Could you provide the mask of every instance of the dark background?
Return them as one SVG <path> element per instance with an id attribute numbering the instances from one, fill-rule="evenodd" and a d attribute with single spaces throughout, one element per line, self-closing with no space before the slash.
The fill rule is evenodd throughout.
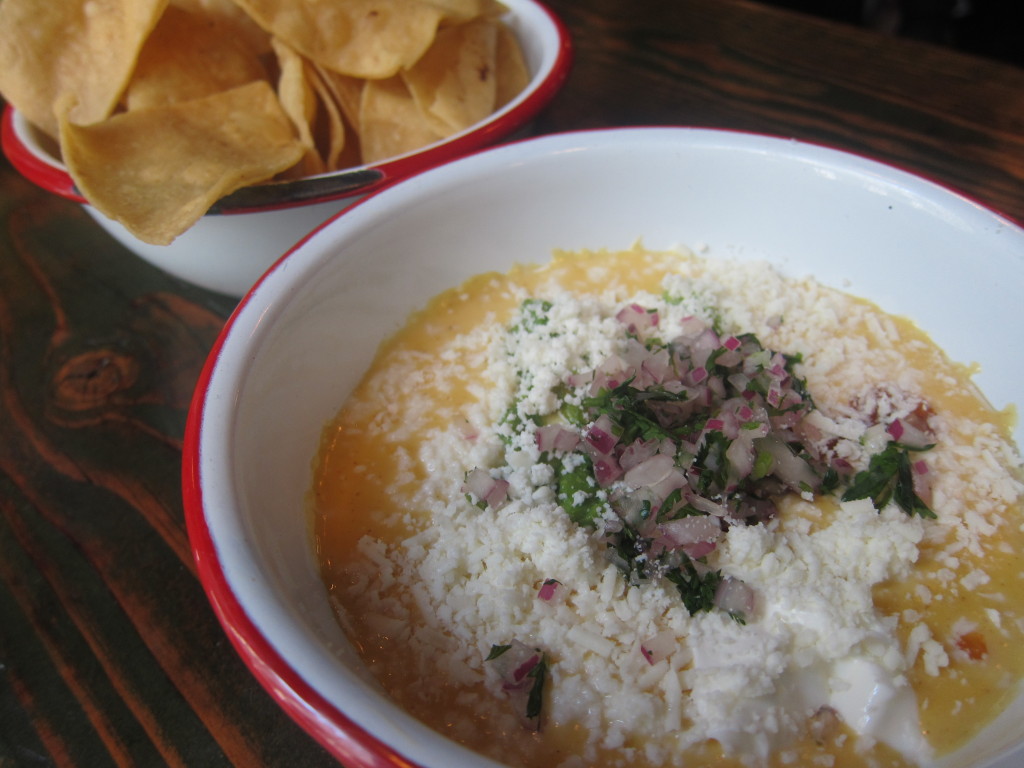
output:
<path id="1" fill-rule="evenodd" d="M 1024 1 L 1020 0 L 759 0 L 768 4 L 878 30 L 884 33 L 927 41 L 1024 67 Z"/>

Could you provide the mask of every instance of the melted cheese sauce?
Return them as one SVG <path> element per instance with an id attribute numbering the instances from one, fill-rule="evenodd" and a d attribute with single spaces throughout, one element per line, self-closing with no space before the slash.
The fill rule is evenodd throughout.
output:
<path id="1" fill-rule="evenodd" d="M 543 268 L 516 268 L 506 275 L 484 274 L 436 298 L 380 349 L 377 359 L 336 420 L 326 428 L 316 464 L 311 500 L 316 545 L 325 583 L 333 596 L 344 603 L 344 626 L 368 664 L 391 695 L 425 723 L 483 753 L 513 765 L 552 766 L 580 751 L 585 734 L 571 723 L 554 724 L 539 734 L 504 730 L 481 719 L 463 685 L 436 679 L 430 702 L 409 692 L 423 688 L 398 631 L 359 613 L 364 608 L 350 599 L 352 576 L 346 564 L 361 556 L 357 544 L 363 536 L 394 543 L 412 535 L 429 521 L 401 504 L 433 469 L 416 460 L 418 444 L 427 431 L 460 423 L 460 410 L 474 399 L 474 385 L 480 374 L 469 357 L 456 367 L 435 365 L 444 340 L 486 322 L 506 320 L 524 297 L 552 282 L 581 294 L 608 290 L 610 280 L 625 296 L 642 289 L 657 293 L 668 262 L 665 256 L 630 254 L 586 254 L 586 263 L 564 254 Z M 934 525 L 921 544 L 919 559 L 910 577 L 875 587 L 875 605 L 884 615 L 898 617 L 897 631 L 904 648 L 922 646 L 914 627 L 927 624 L 949 661 L 937 667 L 935 657 L 919 652 L 909 675 L 917 700 L 922 730 L 937 754 L 947 753 L 968 741 L 1015 696 L 1024 673 L 1024 610 L 1020 553 L 1024 547 L 1019 503 L 988 511 L 988 519 L 1003 520 L 979 540 L 957 543 L 957 529 Z M 934 413 L 951 413 L 990 427 L 992 434 L 1009 441 L 1011 414 L 994 411 L 972 385 L 969 368 L 951 362 L 914 324 L 873 309 L 864 325 L 842 329 L 850 338 L 871 341 L 882 323 L 901 338 L 897 352 L 927 374 L 920 387 Z M 843 724 L 809 729 L 805 738 L 774 754 L 770 765 L 903 766 L 912 764 L 881 743 L 867 749 Z M 409 386 L 430 400 L 429 410 L 406 414 L 414 427 L 405 433 L 380 440 L 375 426 L 384 411 L 401 420 L 406 403 L 381 400 L 382 382 L 393 376 L 392 361 L 398 353 L 421 361 Z M 809 505 L 783 505 L 782 516 L 805 516 L 816 526 L 835 512 L 834 504 L 826 498 L 808 511 Z M 724 757 L 712 741 L 694 750 L 687 765 L 739 766 L 741 761 Z M 967 499 L 965 514 L 981 499 Z M 639 757 L 631 765 L 647 765 Z"/>

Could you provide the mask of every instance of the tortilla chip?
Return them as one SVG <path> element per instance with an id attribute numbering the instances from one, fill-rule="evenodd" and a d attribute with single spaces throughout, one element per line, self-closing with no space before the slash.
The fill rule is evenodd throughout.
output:
<path id="1" fill-rule="evenodd" d="M 441 121 L 449 133 L 460 131 L 486 118 L 494 111 L 496 91 L 496 63 L 497 29 L 493 23 L 486 21 L 475 21 L 456 26 L 440 29 L 432 46 L 420 60 L 402 76 L 413 97 L 422 110 Z"/>
<path id="2" fill-rule="evenodd" d="M 480 0 L 481 3 L 480 18 L 485 18 L 497 21 L 509 11 L 508 7 L 498 0 Z"/>
<path id="3" fill-rule="evenodd" d="M 506 24 L 497 23 L 495 111 L 500 109 L 517 97 L 530 83 L 531 78 L 520 43 L 514 32 Z"/>
<path id="4" fill-rule="evenodd" d="M 494 8 L 494 0 L 425 0 L 444 11 L 445 23 L 450 24 L 460 24 L 480 17 Z"/>
<path id="5" fill-rule="evenodd" d="M 307 0 L 303 3 L 292 0 L 236 0 L 262 27 L 286 42 L 305 56 L 322 65 L 339 73 L 362 78 L 387 78 L 416 62 L 430 46 L 444 11 L 437 6 L 417 0 Z"/>
<path id="6" fill-rule="evenodd" d="M 213 17 L 196 15 L 171 5 L 166 11 L 143 46 L 124 98 L 126 108 L 130 110 L 161 106 L 202 97 L 267 77 L 267 73 L 259 59 L 245 43 L 232 36 L 232 30 Z"/>
<path id="7" fill-rule="evenodd" d="M 225 29 L 235 42 L 244 44 L 257 56 L 267 55 L 271 53 L 271 36 L 266 32 L 241 8 L 232 0 L 170 0 L 170 5 L 187 11 L 214 19 L 221 28 Z"/>
<path id="8" fill-rule="evenodd" d="M 306 151 L 302 161 L 288 172 L 288 177 L 296 177 L 321 173 L 325 170 L 325 164 L 317 148 L 313 133 L 318 107 L 318 95 L 309 79 L 305 59 L 283 42 L 275 38 L 271 42 L 278 61 L 280 73 L 278 80 L 277 91 L 278 98 L 285 113 L 289 116 Z"/>
<path id="9" fill-rule="evenodd" d="M 65 161 L 78 188 L 95 208 L 121 223 L 139 239 L 157 245 L 167 244 L 197 221 L 215 201 L 238 188 L 268 179 L 299 161 L 305 152 L 268 82 L 257 81 L 232 90 L 188 102 L 120 114 L 97 124 L 79 126 L 64 117 L 60 120 L 60 136 Z"/>
<path id="10" fill-rule="evenodd" d="M 444 137 L 435 130 L 431 122 L 419 108 L 401 78 L 396 76 L 385 80 L 368 80 L 364 88 L 360 114 L 361 119 L 359 130 L 363 162 L 369 163 L 388 158 L 411 151 Z"/>
<path id="11" fill-rule="evenodd" d="M 74 94 L 74 106 L 69 118 L 76 123 L 85 124 L 103 120 L 112 114 L 133 70 L 143 43 L 164 11 L 168 0 L 1 0 L 0 5 L 0 93 L 34 124 L 54 137 L 59 133 L 55 106 L 67 94 Z"/>
<path id="12" fill-rule="evenodd" d="M 360 164 L 360 154 L 356 132 L 352 123 L 346 123 L 341 106 L 338 102 L 335 91 L 325 77 L 325 71 L 308 60 L 305 63 L 308 77 L 318 96 L 317 144 L 320 148 L 326 169 L 331 170 Z M 362 81 L 354 81 L 359 83 L 361 92 Z"/>
<path id="13" fill-rule="evenodd" d="M 359 126 L 362 97 L 365 80 L 344 75 L 327 69 L 314 63 L 315 67 L 324 83 L 329 89 L 347 121 L 354 126 Z"/>

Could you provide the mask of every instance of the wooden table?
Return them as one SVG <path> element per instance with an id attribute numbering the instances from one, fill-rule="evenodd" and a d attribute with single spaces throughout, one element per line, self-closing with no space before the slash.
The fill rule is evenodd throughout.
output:
<path id="1" fill-rule="evenodd" d="M 233 653 L 196 580 L 183 520 L 179 479 L 182 434 L 189 400 L 201 364 L 235 301 L 176 281 L 135 258 L 101 232 L 78 207 L 47 195 L 21 178 L 4 162 L 0 167 L 0 622 L 0 767 L 56 765 L 320 766 L 333 764 L 328 755 L 280 712 Z M 830 145 L 893 163 L 950 186 L 1018 221 L 1024 220 L 1024 70 L 737 0 L 550 0 L 575 37 L 576 63 L 565 89 L 537 123 L 538 133 L 621 125 L 694 125 L 782 135 Z"/>

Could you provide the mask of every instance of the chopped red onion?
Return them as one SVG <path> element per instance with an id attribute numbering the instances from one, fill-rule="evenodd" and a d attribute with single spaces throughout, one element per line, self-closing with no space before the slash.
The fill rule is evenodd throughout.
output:
<path id="1" fill-rule="evenodd" d="M 595 475 L 595 479 L 600 487 L 604 488 L 609 486 L 623 475 L 623 471 L 614 456 L 604 456 L 594 460 L 593 464 Z"/>
<path id="2" fill-rule="evenodd" d="M 586 441 L 599 453 L 605 455 L 610 454 L 616 446 L 617 439 L 613 433 L 614 425 L 610 418 L 607 414 L 601 414 L 595 422 L 590 426 L 585 435 Z"/>
<path id="3" fill-rule="evenodd" d="M 753 443 L 753 431 L 744 430 L 733 440 L 727 449 L 725 455 L 730 464 L 730 475 L 736 480 L 745 478 L 751 474 L 756 456 L 756 450 Z"/>
<path id="4" fill-rule="evenodd" d="M 711 543 L 718 541 L 723 532 L 717 519 L 709 516 L 691 516 L 667 521 L 659 524 L 660 532 L 676 546 L 680 546 L 706 542 Z"/>
<path id="5" fill-rule="evenodd" d="M 694 341 L 690 348 L 690 356 L 695 365 L 701 366 L 705 365 L 710 354 L 721 346 L 718 334 L 712 329 L 708 328 L 703 331 Z"/>
<path id="6" fill-rule="evenodd" d="M 574 430 L 560 424 L 552 424 L 538 427 L 536 434 L 536 441 L 539 450 L 543 452 L 570 452 L 576 449 L 580 441 L 579 434 Z"/>
<path id="7" fill-rule="evenodd" d="M 546 579 L 538 592 L 538 598 L 546 602 L 551 601 L 555 596 L 561 584 L 557 579 Z"/>
<path id="8" fill-rule="evenodd" d="M 585 371 L 587 372 L 573 373 L 569 375 L 566 381 L 569 386 L 575 388 L 579 388 L 591 384 L 594 379 L 595 371 Z"/>
<path id="9" fill-rule="evenodd" d="M 745 619 L 754 609 L 754 592 L 749 586 L 739 579 L 729 576 L 725 576 L 717 588 L 714 601 L 716 607 L 728 613 L 737 615 Z"/>
<path id="10" fill-rule="evenodd" d="M 531 693 L 538 683 L 537 668 L 544 662 L 544 655 L 540 649 L 533 648 L 518 640 L 513 640 L 506 646 L 493 646 L 488 662 L 498 675 L 503 689 L 508 696 L 525 729 L 536 731 L 540 729 L 540 711 L 531 711 Z M 543 676 L 543 666 L 540 670 Z"/>
<path id="11" fill-rule="evenodd" d="M 646 382 L 648 386 L 651 384 L 662 384 L 670 374 L 671 366 L 670 355 L 666 349 L 662 349 L 657 352 L 649 355 L 643 360 L 640 370 L 649 381 Z"/>
<path id="12" fill-rule="evenodd" d="M 630 333 L 635 334 L 639 334 L 643 331 L 658 325 L 659 319 L 656 311 L 649 311 L 637 304 L 631 304 L 621 309 L 616 315 L 616 319 L 625 325 Z"/>
<path id="13" fill-rule="evenodd" d="M 486 469 L 476 468 L 467 473 L 462 493 L 470 493 L 487 506 L 495 510 L 502 508 L 508 501 L 509 482 L 503 479 L 493 477 Z"/>
<path id="14" fill-rule="evenodd" d="M 742 362 L 743 356 L 741 352 L 738 350 L 729 350 L 717 356 L 714 361 L 716 365 L 727 368 L 731 368 Z"/>
<path id="15" fill-rule="evenodd" d="M 596 395 L 603 389 L 613 389 L 630 377 L 626 361 L 617 355 L 612 355 L 604 361 L 595 369 L 589 390 L 591 395 Z"/>
<path id="16" fill-rule="evenodd" d="M 698 542 L 693 544 L 683 545 L 681 548 L 686 555 L 693 560 L 698 560 L 705 557 L 717 548 L 717 542 Z"/>
<path id="17" fill-rule="evenodd" d="M 694 495 L 690 502 L 693 507 L 709 515 L 722 518 L 729 516 L 729 511 L 727 507 L 720 503 L 715 502 L 703 496 Z"/>
<path id="18" fill-rule="evenodd" d="M 650 487 L 650 491 L 659 506 L 673 491 L 688 487 L 688 481 L 686 475 L 680 468 L 673 466 L 669 472 L 660 480 L 654 483 Z M 658 454 L 663 456 L 666 454 Z"/>
<path id="19" fill-rule="evenodd" d="M 640 649 L 641 653 L 650 665 L 654 665 L 665 659 L 674 651 L 677 646 L 677 641 L 674 633 L 670 630 L 664 630 L 650 638 L 641 642 Z"/>
<path id="20" fill-rule="evenodd" d="M 672 457 L 664 454 L 656 454 L 630 469 L 623 478 L 625 483 L 633 488 L 650 487 L 665 479 L 676 466 Z"/>
<path id="21" fill-rule="evenodd" d="M 910 448 L 922 448 L 935 443 L 935 435 L 927 426 L 923 429 L 911 423 L 910 419 L 902 420 L 897 418 L 887 426 L 886 430 L 893 440 Z"/>
<path id="22" fill-rule="evenodd" d="M 762 439 L 760 446 L 772 456 L 774 474 L 791 488 L 799 492 L 808 489 L 816 488 L 820 483 L 819 479 L 807 463 L 795 455 L 790 447 L 774 435 L 770 435 Z"/>
<path id="23" fill-rule="evenodd" d="M 902 436 L 904 431 L 903 426 L 900 420 L 896 419 L 887 426 L 886 430 L 894 440 L 898 442 Z"/>
<path id="24" fill-rule="evenodd" d="M 661 444 L 656 440 L 646 441 L 639 438 L 625 448 L 619 458 L 619 464 L 623 470 L 628 471 L 656 453 L 660 452 Z M 674 454 L 674 445 L 669 453 Z"/>
<path id="25" fill-rule="evenodd" d="M 913 470 L 912 481 L 914 492 L 927 507 L 931 508 L 933 503 L 933 497 L 932 476 L 929 472 L 927 464 L 923 460 L 919 460 L 913 463 Z"/>

